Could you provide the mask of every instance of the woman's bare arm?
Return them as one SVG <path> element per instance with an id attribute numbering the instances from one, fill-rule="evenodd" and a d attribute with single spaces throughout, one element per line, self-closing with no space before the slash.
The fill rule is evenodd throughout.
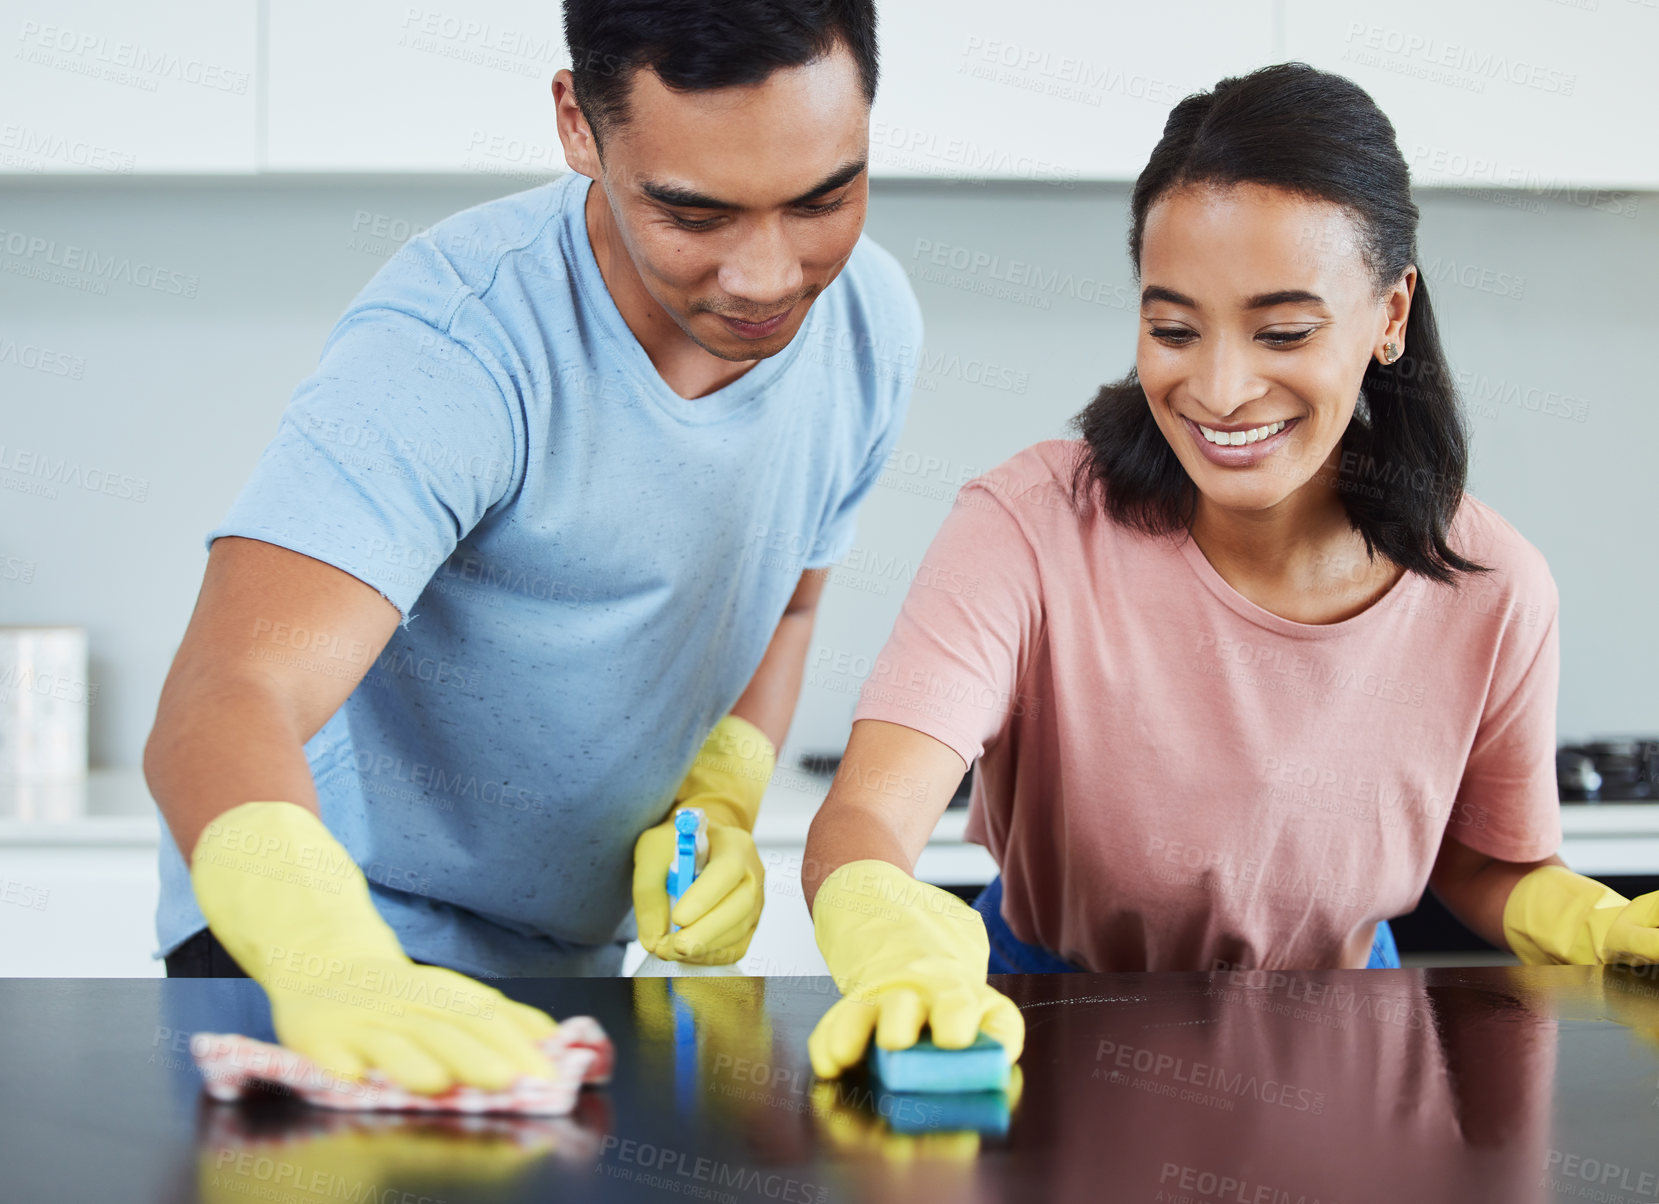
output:
<path id="1" fill-rule="evenodd" d="M 823 880 L 844 863 L 868 859 L 884 860 L 910 872 L 967 768 L 962 758 L 945 744 L 914 729 L 878 720 L 855 721 L 846 752 L 826 799 L 810 827 L 802 869 L 802 885 L 809 909 Z"/>
<path id="2" fill-rule="evenodd" d="M 1526 874 L 1544 865 L 1566 865 L 1557 855 L 1534 862 L 1518 863 L 1504 861 L 1469 848 L 1448 834 L 1444 838 L 1428 883 L 1439 899 L 1465 926 L 1500 949 L 1510 949 L 1503 930 L 1503 913 L 1513 887 Z"/>

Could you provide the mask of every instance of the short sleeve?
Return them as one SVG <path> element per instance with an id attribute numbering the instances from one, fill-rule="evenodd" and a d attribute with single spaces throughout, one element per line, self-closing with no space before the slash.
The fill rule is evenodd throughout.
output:
<path id="1" fill-rule="evenodd" d="M 397 308 L 371 305 L 351 309 L 331 335 L 315 373 L 299 386 L 272 439 L 224 521 L 207 537 L 242 536 L 277 544 L 339 568 L 378 590 L 406 617 L 431 576 L 520 474 L 522 412 L 512 380 L 485 342 Z"/>
<path id="2" fill-rule="evenodd" d="M 884 250 L 860 246 L 869 252 L 867 289 L 880 311 L 861 310 L 849 320 L 848 338 L 863 358 L 860 371 L 878 400 L 872 438 L 859 471 L 850 488 L 829 509 L 811 545 L 812 551 L 802 566 L 808 570 L 836 565 L 851 549 L 856 537 L 856 519 L 858 510 L 883 471 L 902 433 L 921 355 L 923 321 L 920 309 L 901 269 Z"/>
<path id="3" fill-rule="evenodd" d="M 1534 598 L 1513 598 L 1500 642 L 1487 702 L 1473 740 L 1446 833 L 1471 848 L 1502 860 L 1526 862 L 1546 857 L 1559 850 L 1562 834 L 1555 762 L 1557 697 L 1559 681 L 1559 595 L 1547 570 L 1541 567 L 1542 580 Z"/>
<path id="4" fill-rule="evenodd" d="M 902 431 L 907 410 L 908 394 L 907 390 L 893 405 L 890 415 L 852 486 L 840 499 L 811 545 L 814 554 L 808 556 L 803 563 L 804 570 L 829 567 L 841 561 L 851 549 L 855 540 L 857 511 L 880 475 Z"/>
<path id="5" fill-rule="evenodd" d="M 983 477 L 965 485 L 916 573 L 889 639 L 865 682 L 854 718 L 899 723 L 940 740 L 971 765 L 1015 717 L 1036 708 L 1038 700 L 1021 695 L 1020 684 L 1042 632 L 1041 586 L 1036 557 L 1029 540 L 995 489 Z"/>

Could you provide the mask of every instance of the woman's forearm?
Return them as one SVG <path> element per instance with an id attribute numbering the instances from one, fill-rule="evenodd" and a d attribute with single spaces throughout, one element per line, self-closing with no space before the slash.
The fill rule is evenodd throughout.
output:
<path id="1" fill-rule="evenodd" d="M 1543 865 L 1566 865 L 1558 855 L 1530 863 L 1508 862 L 1480 853 L 1446 835 L 1430 881 L 1431 887 L 1442 902 L 1465 926 L 1500 949 L 1510 949 L 1504 930 L 1503 919 L 1505 908 L 1515 884 L 1529 873 Z"/>
<path id="2" fill-rule="evenodd" d="M 809 910 L 823 880 L 842 865 L 858 860 L 883 860 L 895 865 L 909 873 L 913 870 L 917 855 L 899 837 L 885 816 L 854 804 L 843 803 L 832 808 L 827 801 L 810 828 L 802 869 L 802 886 Z"/>
<path id="3" fill-rule="evenodd" d="M 855 722 L 847 750 L 827 797 L 810 827 L 802 868 L 802 891 L 810 909 L 822 881 L 841 866 L 853 861 L 872 859 L 890 862 L 909 874 L 967 768 L 961 757 L 948 746 L 912 728 L 875 720 Z"/>

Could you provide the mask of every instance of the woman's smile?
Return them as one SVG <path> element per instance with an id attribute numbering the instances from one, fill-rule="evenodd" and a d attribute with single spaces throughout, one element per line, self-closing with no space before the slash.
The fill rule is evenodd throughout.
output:
<path id="1" fill-rule="evenodd" d="M 1246 468 L 1259 464 L 1287 444 L 1301 420 L 1295 418 L 1252 427 L 1227 429 L 1210 427 L 1183 416 L 1183 422 L 1198 452 L 1210 463 L 1227 468 Z"/>

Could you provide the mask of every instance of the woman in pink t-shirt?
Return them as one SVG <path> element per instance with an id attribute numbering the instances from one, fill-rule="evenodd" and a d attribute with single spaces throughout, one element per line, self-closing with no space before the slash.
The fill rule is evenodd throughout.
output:
<path id="1" fill-rule="evenodd" d="M 889 1050 L 913 1045 L 925 1024 L 938 1044 L 961 1048 L 982 1031 L 1019 1051 L 1020 1013 L 985 981 L 990 948 L 979 912 L 908 875 L 956 784 L 976 760 L 968 834 L 989 847 L 1002 869 L 984 904 L 1001 968 L 1111 971 L 1366 967 L 1390 917 L 1412 910 L 1427 885 L 1472 930 L 1529 961 L 1659 960 L 1659 895 L 1630 901 L 1563 867 L 1553 763 L 1559 596 L 1542 555 L 1491 509 L 1465 493 L 1467 438 L 1416 255 L 1417 212 L 1391 124 L 1357 85 L 1298 63 L 1228 80 L 1177 105 L 1133 193 L 1130 250 L 1143 289 L 1135 372 L 1102 390 L 1077 421 L 1081 439 L 1039 443 L 964 487 L 917 575 L 888 644 L 866 682 L 843 765 L 809 835 L 803 879 L 820 945 L 843 993 L 808 1043 L 818 1073 L 832 1076 L 861 1057 L 872 1033 Z"/>

